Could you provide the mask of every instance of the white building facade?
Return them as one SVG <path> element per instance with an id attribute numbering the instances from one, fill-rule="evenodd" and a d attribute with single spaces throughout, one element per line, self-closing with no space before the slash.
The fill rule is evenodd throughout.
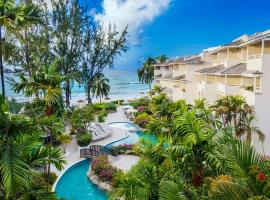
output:
<path id="1" fill-rule="evenodd" d="M 249 36 L 244 35 L 234 40 L 228 44 L 213 48 L 206 49 L 202 53 L 198 55 L 181 58 L 164 63 L 154 65 L 155 69 L 155 83 L 165 89 L 168 97 L 174 101 L 184 99 L 189 103 L 193 103 L 195 99 L 205 99 L 211 104 L 221 97 L 233 95 L 240 95 L 245 97 L 248 104 L 254 107 L 257 119 L 256 125 L 263 131 L 266 137 L 264 144 L 264 150 L 267 155 L 270 155 L 270 106 L 267 104 L 270 104 L 270 30 Z M 256 144 L 256 139 L 253 144 L 262 152 L 262 144 Z"/>

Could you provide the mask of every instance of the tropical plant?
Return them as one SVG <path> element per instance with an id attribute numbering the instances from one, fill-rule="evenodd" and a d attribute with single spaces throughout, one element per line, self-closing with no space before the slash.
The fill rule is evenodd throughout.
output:
<path id="1" fill-rule="evenodd" d="M 99 96 L 100 104 L 103 97 L 108 97 L 110 89 L 109 80 L 110 79 L 104 78 L 106 77 L 102 74 L 98 74 L 94 79 L 93 84 L 91 89 L 92 91 L 93 96 L 96 96 L 97 99 Z"/>
<path id="2" fill-rule="evenodd" d="M 74 80 L 79 81 L 79 74 L 80 68 L 82 64 L 83 55 L 84 48 L 83 39 L 85 32 L 85 27 L 87 23 L 90 23 L 86 12 L 87 8 L 81 5 L 78 0 L 63 0 L 59 1 L 53 1 L 52 5 L 53 9 L 53 21 L 52 19 L 53 27 L 53 35 L 56 39 L 53 46 L 54 52 L 59 59 L 58 63 L 57 68 L 60 74 L 67 77 L 64 81 L 64 85 L 63 83 L 65 93 L 66 107 L 70 107 L 71 92 L 72 84 Z"/>
<path id="3" fill-rule="evenodd" d="M 88 133 L 79 133 L 81 134 L 77 134 L 76 140 L 77 138 L 77 144 L 81 147 L 85 147 L 89 145 L 92 140 L 92 135 Z"/>
<path id="4" fill-rule="evenodd" d="M 238 138 L 242 138 L 243 135 L 246 135 L 246 141 L 250 144 L 251 144 L 253 135 L 256 135 L 260 142 L 263 142 L 265 138 L 265 136 L 261 130 L 257 127 L 253 125 L 255 120 L 256 119 L 254 115 L 250 115 L 246 117 L 240 122 L 238 130 L 236 134 L 236 135 Z"/>
<path id="5" fill-rule="evenodd" d="M 14 0 L 5 0 L 0 2 L 0 39 L 1 37 L 0 44 L 1 48 L 0 49 L 0 66 L 1 76 L 2 90 L 2 94 L 5 98 L 4 76 L 3 57 L 2 53 L 3 51 L 2 29 L 3 29 L 7 32 L 15 32 L 19 29 L 36 23 L 40 23 L 41 21 L 41 12 L 38 7 L 37 7 L 32 4 L 27 4 L 27 5 L 23 2 L 22 1 L 18 2 Z"/>
<path id="6" fill-rule="evenodd" d="M 87 133 L 87 128 L 89 124 L 93 121 L 94 121 L 94 117 L 93 108 L 90 106 L 89 106 L 82 108 L 78 108 L 73 111 L 70 119 L 70 123 L 72 131 L 78 133 L 78 134 L 83 133 Z"/>
<path id="7" fill-rule="evenodd" d="M 85 51 L 82 68 L 81 70 L 82 74 L 81 81 L 83 83 L 88 100 L 88 104 L 92 104 L 91 93 L 91 89 L 93 85 L 95 77 L 102 73 L 106 67 L 112 68 L 114 61 L 115 57 L 123 52 L 127 51 L 126 41 L 127 30 L 127 26 L 121 33 L 117 32 L 115 28 L 110 25 L 107 29 L 100 25 L 94 24 L 93 22 L 94 26 L 87 26 L 87 29 L 85 33 L 84 43 Z"/>
<path id="8" fill-rule="evenodd" d="M 162 63 L 166 62 L 169 58 L 165 55 L 163 55 L 156 57 L 157 64 L 158 63 Z"/>
<path id="9" fill-rule="evenodd" d="M 47 68 L 44 66 L 34 75 L 32 77 L 26 78 L 22 73 L 19 78 L 19 82 L 17 82 L 13 79 L 10 80 L 13 90 L 17 93 L 22 92 L 27 97 L 31 97 L 35 96 L 39 101 L 42 96 L 42 100 L 45 104 L 45 109 L 44 114 L 48 116 L 55 115 L 59 117 L 63 117 L 64 111 L 64 106 L 61 87 L 60 86 L 65 78 L 60 75 L 57 71 L 56 66 L 57 62 L 55 59 L 55 62 Z"/>
<path id="10" fill-rule="evenodd" d="M 63 145 L 63 150 L 65 154 L 66 152 L 66 148 L 67 146 L 72 140 L 71 136 L 66 134 L 60 134 L 58 137 L 58 141 Z"/>
<path id="11" fill-rule="evenodd" d="M 43 133 L 43 128 L 46 121 L 42 123 L 42 119 L 37 120 L 32 120 L 24 115 L 12 114 L 8 112 L 8 104 L 5 102 L 3 97 L 0 97 L 0 168 L 1 190 L 4 199 L 16 198 L 16 199 L 26 193 L 30 195 L 29 191 L 33 190 L 40 194 L 45 195 L 46 192 L 49 198 L 49 196 L 53 198 L 53 195 L 49 194 L 48 191 L 42 189 L 43 187 L 36 188 L 32 183 L 35 177 L 34 168 L 40 167 L 41 169 L 49 165 L 48 161 L 56 166 L 57 169 L 62 169 L 63 165 L 65 162 L 62 156 L 61 150 L 51 147 L 45 147 L 40 141 L 40 137 Z"/>
<path id="12" fill-rule="evenodd" d="M 151 58 L 150 56 L 145 62 L 142 67 L 137 70 L 138 77 L 140 82 L 145 83 L 149 85 L 150 92 L 151 94 L 151 86 L 154 79 L 154 69 L 153 64 L 157 63 L 156 62 L 155 59 Z"/>

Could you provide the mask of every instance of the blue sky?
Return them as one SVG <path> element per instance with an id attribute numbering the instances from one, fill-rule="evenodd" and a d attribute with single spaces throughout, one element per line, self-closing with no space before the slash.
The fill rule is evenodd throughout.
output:
<path id="1" fill-rule="evenodd" d="M 91 12 L 97 20 L 101 21 L 105 24 L 110 22 L 116 24 L 119 30 L 128 23 L 129 27 L 129 51 L 116 59 L 115 66 L 116 69 L 134 69 L 138 68 L 143 60 L 149 56 L 157 56 L 161 54 L 165 54 L 170 57 L 173 57 L 192 54 L 199 53 L 202 49 L 226 43 L 239 36 L 245 33 L 251 34 L 270 29 L 270 0 L 93 0 L 83 1 L 82 2 L 87 3 Z"/>

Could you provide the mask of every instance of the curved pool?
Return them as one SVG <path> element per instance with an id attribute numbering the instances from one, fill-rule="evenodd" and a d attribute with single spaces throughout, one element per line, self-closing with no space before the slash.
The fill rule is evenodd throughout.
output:
<path id="1" fill-rule="evenodd" d="M 105 193 L 101 191 L 88 179 L 87 174 L 90 165 L 90 161 L 86 159 L 75 164 L 66 170 L 59 180 L 56 184 L 55 192 L 59 198 L 63 198 L 67 200 L 87 200 L 85 199 L 94 200 L 107 200 Z M 116 141 L 106 145 L 106 146 L 110 147 L 125 144 L 134 144 L 139 142 L 140 138 L 144 138 L 156 143 L 157 139 L 154 135 L 146 134 L 140 131 L 139 132 L 140 128 L 136 125 L 132 123 L 128 122 L 116 122 L 108 125 L 111 127 L 115 127 L 124 129 L 130 132 L 130 135 L 118 141 Z"/>
<path id="2" fill-rule="evenodd" d="M 105 193 L 101 191 L 91 182 L 89 180 L 86 174 L 87 174 L 90 165 L 90 161 L 86 159 L 77 163 L 69 168 L 64 173 L 61 177 L 57 183 L 55 190 L 59 198 L 63 198 L 67 200 L 87 200 L 85 199 L 94 200 L 105 200 L 107 199 Z"/>

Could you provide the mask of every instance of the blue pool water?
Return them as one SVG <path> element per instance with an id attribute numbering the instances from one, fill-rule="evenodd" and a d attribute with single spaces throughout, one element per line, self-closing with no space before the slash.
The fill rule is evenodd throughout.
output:
<path id="1" fill-rule="evenodd" d="M 67 200 L 105 200 L 107 199 L 105 193 L 104 193 L 98 189 L 95 185 L 91 183 L 86 175 L 89 168 L 90 164 L 89 160 L 84 160 L 74 165 L 65 172 L 61 177 L 58 183 L 57 183 L 55 191 L 56 191 L 58 197 L 63 198 Z"/>
<path id="2" fill-rule="evenodd" d="M 105 146 L 109 147 L 116 146 L 126 144 L 134 144 L 138 143 L 141 138 L 143 138 L 147 140 L 149 140 L 154 143 L 158 142 L 156 136 L 148 134 L 146 134 L 138 130 L 139 127 L 136 125 L 132 123 L 126 122 L 116 122 L 114 123 L 109 124 L 110 127 L 115 127 L 127 130 L 128 131 L 132 131 L 129 136 L 125 138 L 115 142 L 113 142 Z"/>
<path id="3" fill-rule="evenodd" d="M 105 146 L 110 147 L 126 144 L 134 144 L 138 143 L 141 138 L 143 138 L 147 140 L 149 140 L 154 143 L 158 142 L 157 141 L 156 137 L 154 135 L 146 134 L 142 132 L 138 131 L 139 132 L 135 132 L 131 133 L 131 135 L 121 140 L 111 143 Z"/>
<path id="4" fill-rule="evenodd" d="M 90 164 L 89 160 L 84 160 L 74 165 L 65 172 L 61 177 L 56 186 L 55 190 L 58 197 L 63 198 L 67 200 L 107 200 L 105 193 L 99 190 L 95 185 L 91 183 L 86 175 L 89 169 Z M 113 123 L 108 126 L 115 127 L 125 129 L 132 132 L 129 136 L 121 140 L 111 143 L 105 146 L 111 147 L 123 144 L 134 144 L 138 142 L 142 137 L 156 143 L 157 139 L 154 135 L 150 135 L 139 131 L 134 130 L 138 130 L 138 126 L 128 122 L 116 122 L 118 123 Z"/>
<path id="5" fill-rule="evenodd" d="M 124 129 L 128 131 L 135 131 L 139 130 L 139 127 L 136 125 L 132 123 L 128 122 L 116 122 L 109 124 L 110 127 L 114 127 Z"/>

